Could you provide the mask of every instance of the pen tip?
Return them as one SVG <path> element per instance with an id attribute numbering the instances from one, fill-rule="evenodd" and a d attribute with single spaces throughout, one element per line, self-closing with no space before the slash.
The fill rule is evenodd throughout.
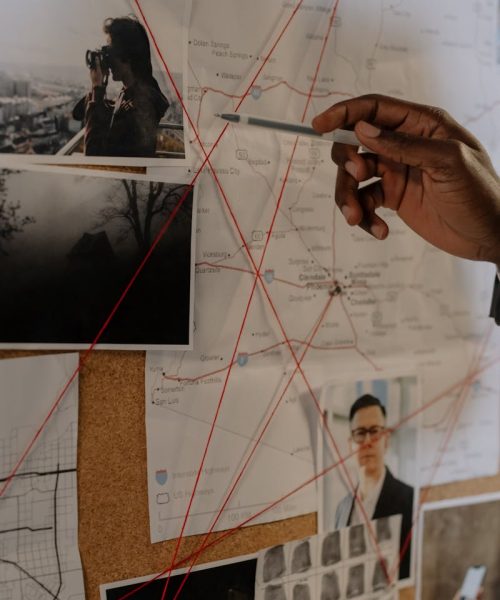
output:
<path id="1" fill-rule="evenodd" d="M 217 117 L 221 117 L 221 114 L 219 113 L 215 113 L 215 115 L 213 116 Z"/>

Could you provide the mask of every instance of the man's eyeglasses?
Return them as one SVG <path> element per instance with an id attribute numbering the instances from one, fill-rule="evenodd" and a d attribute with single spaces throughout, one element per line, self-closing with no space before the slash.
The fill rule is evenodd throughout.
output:
<path id="1" fill-rule="evenodd" d="M 370 435 L 370 440 L 374 441 L 378 441 L 386 429 L 384 426 L 373 426 L 369 428 L 358 428 L 352 431 L 351 432 L 352 438 L 356 443 L 360 444 L 364 443 L 367 436 Z"/>

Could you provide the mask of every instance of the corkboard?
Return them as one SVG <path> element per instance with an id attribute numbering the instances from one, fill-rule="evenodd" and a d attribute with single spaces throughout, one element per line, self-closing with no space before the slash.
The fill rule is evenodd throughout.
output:
<path id="1" fill-rule="evenodd" d="M 111 352 L 95 351 L 88 357 L 80 375 L 78 465 L 79 540 L 88 600 L 99 600 L 99 584 L 157 572 L 168 566 L 176 540 L 152 545 L 149 540 L 147 492 L 144 383 L 145 354 L 140 352 Z M 316 529 L 316 516 L 312 514 L 275 523 L 244 528 L 204 553 L 204 562 L 245 554 L 273 544 L 313 534 Z M 431 501 L 500 490 L 500 476 L 435 487 L 429 490 L 425 500 Z M 201 536 L 186 539 L 178 556 L 186 556 L 200 543 Z M 33 355 L 27 352 L 0 352 L 0 358 Z M 401 600 L 414 599 L 413 589 L 402 591 Z"/>

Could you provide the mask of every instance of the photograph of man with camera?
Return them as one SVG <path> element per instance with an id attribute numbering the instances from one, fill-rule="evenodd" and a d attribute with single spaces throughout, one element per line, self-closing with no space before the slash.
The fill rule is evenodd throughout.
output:
<path id="1" fill-rule="evenodd" d="M 98 164 L 125 166 L 181 165 L 187 159 L 183 110 L 174 87 L 184 96 L 187 43 L 187 14 L 182 0 L 164 3 L 160 0 L 151 0 L 141 16 L 128 0 L 103 0 L 99 2 L 70 4 L 62 0 L 53 0 L 51 6 L 58 19 L 50 18 L 46 3 L 27 0 L 20 5 L 16 0 L 4 0 L 0 25 L 2 57 L 0 68 L 0 153 L 6 155 L 30 155 L 31 162 Z M 166 59 L 168 71 L 155 51 L 156 46 Z M 153 25 L 162 22 L 161 28 Z"/>
<path id="2" fill-rule="evenodd" d="M 87 50 L 86 63 L 89 68 L 92 88 L 90 93 L 78 102 L 73 111 L 73 118 L 85 123 L 84 154 L 95 156 L 155 157 L 158 126 L 168 107 L 169 103 L 153 74 L 148 36 L 142 24 L 133 17 L 108 18 L 104 23 L 104 32 L 107 37 L 107 45 L 95 51 Z M 105 97 L 108 80 L 110 74 L 114 81 L 121 81 L 124 85 L 115 101 Z"/>

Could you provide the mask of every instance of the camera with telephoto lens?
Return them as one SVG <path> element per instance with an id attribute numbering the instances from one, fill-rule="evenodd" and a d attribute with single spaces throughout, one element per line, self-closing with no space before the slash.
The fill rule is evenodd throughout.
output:
<path id="1" fill-rule="evenodd" d="M 106 45 L 98 49 L 94 50 L 87 50 L 85 56 L 86 64 L 89 69 L 95 69 L 97 64 L 97 57 L 99 59 L 101 70 L 105 73 L 110 70 L 111 66 L 111 50 L 110 46 Z"/>

